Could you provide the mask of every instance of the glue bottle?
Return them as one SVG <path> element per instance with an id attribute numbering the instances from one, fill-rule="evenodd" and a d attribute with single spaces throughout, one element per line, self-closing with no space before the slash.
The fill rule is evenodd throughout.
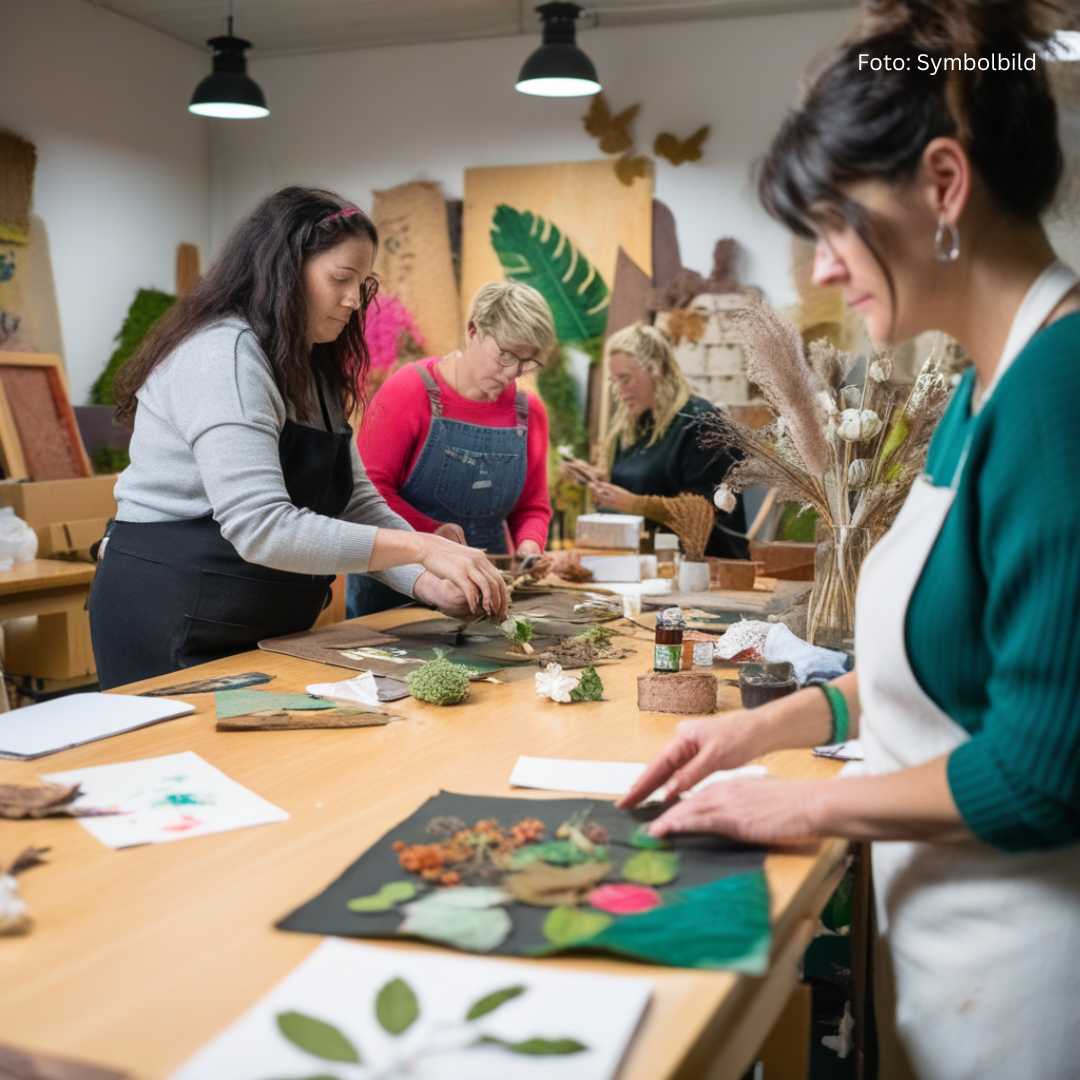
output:
<path id="1" fill-rule="evenodd" d="M 681 667 L 683 634 L 685 625 L 681 610 L 678 606 L 665 609 L 657 616 L 654 643 L 654 672 L 678 672 Z"/>

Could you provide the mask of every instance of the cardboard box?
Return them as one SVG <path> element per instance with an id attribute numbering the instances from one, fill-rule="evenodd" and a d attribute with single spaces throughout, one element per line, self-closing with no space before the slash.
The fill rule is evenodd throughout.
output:
<path id="1" fill-rule="evenodd" d="M 89 550 L 92 545 L 102 539 L 109 519 L 104 517 L 62 522 L 44 526 L 37 531 L 39 540 L 38 558 L 48 558 L 73 554 L 89 558 Z"/>
<path id="2" fill-rule="evenodd" d="M 9 620 L 4 623 L 4 663 L 6 673 L 46 679 L 65 680 L 82 676 L 94 676 L 96 668 L 92 649 L 88 613 L 80 606 L 68 611 Z"/>
<path id="3" fill-rule="evenodd" d="M 617 583 L 641 582 L 641 557 L 635 552 L 619 554 L 597 554 L 590 551 L 580 550 L 580 562 L 582 567 L 592 572 L 594 581 L 598 583 L 608 582 Z"/>
<path id="4" fill-rule="evenodd" d="M 84 551 L 104 534 L 104 524 L 117 513 L 113 491 L 117 477 L 113 474 L 94 477 L 36 482 L 0 481 L 0 507 L 11 506 L 18 517 L 27 522 L 38 535 L 40 557 L 75 551 Z M 51 528 L 58 525 L 66 527 L 58 530 Z"/>
<path id="5" fill-rule="evenodd" d="M 640 539 L 644 524 L 644 517 L 637 515 L 605 513 L 580 514 L 576 520 L 575 533 L 575 548 L 591 548 L 618 549 L 637 552 L 640 548 Z"/>

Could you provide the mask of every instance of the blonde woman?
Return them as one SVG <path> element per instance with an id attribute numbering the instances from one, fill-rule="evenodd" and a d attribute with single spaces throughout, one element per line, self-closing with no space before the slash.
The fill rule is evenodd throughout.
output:
<path id="1" fill-rule="evenodd" d="M 657 328 L 637 323 L 613 334 L 604 346 L 607 368 L 617 402 L 605 451 L 607 474 L 589 467 L 583 473 L 579 463 L 568 463 L 567 472 L 590 479 L 589 488 L 599 508 L 631 513 L 635 495 L 673 496 L 691 491 L 709 499 L 736 459 L 733 451 L 702 450 L 697 443 L 700 418 L 716 408 L 700 396 L 693 395 L 677 363 L 670 342 Z M 740 499 L 732 513 L 720 514 L 706 550 L 709 556 L 742 558 L 747 556 L 744 510 Z"/>
<path id="2" fill-rule="evenodd" d="M 369 476 L 389 506 L 418 531 L 437 534 L 489 553 L 543 556 L 551 513 L 547 479 L 548 421 L 542 401 L 515 385 L 518 376 L 540 370 L 556 342 L 551 311 L 540 292 L 520 282 L 500 281 L 483 285 L 471 303 L 463 347 L 443 357 L 430 357 L 397 371 L 379 389 L 366 412 L 357 444 Z M 401 595 L 358 576 L 349 580 L 349 615 L 365 614 L 404 602 Z"/>

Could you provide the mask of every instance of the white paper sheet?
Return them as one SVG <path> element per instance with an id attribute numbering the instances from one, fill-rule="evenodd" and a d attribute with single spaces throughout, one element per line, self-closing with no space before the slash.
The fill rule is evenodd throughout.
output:
<path id="1" fill-rule="evenodd" d="M 78 818 L 80 824 L 103 843 L 114 848 L 172 841 L 251 826 L 288 820 L 289 814 L 236 782 L 192 751 L 170 755 L 50 774 L 43 779 L 63 783 L 80 783 L 83 793 L 74 805 L 87 805 L 98 809 L 115 808 L 121 813 L 108 816 Z"/>
<path id="2" fill-rule="evenodd" d="M 628 791 L 646 769 L 646 763 L 584 760 L 519 756 L 509 780 L 512 786 L 548 790 L 610 795 L 621 795 Z M 715 772 L 701 781 L 692 790 L 699 790 L 715 782 L 736 778 L 758 777 L 767 776 L 767 768 L 759 765 L 749 765 L 736 769 Z M 664 796 L 658 791 L 647 801 L 659 801 Z"/>
<path id="3" fill-rule="evenodd" d="M 311 684 L 305 687 L 308 693 L 321 698 L 357 705 L 376 706 L 380 704 L 377 682 L 372 672 L 368 671 L 348 679 L 336 682 Z"/>
<path id="4" fill-rule="evenodd" d="M 552 1080 L 607 1080 L 614 1077 L 653 990 L 647 979 L 564 971 L 511 961 L 449 956 L 431 951 L 404 951 L 332 939 L 325 941 L 266 996 L 173 1074 L 173 1080 L 262 1080 L 267 1077 L 329 1075 L 342 1080 L 405 1075 L 415 1080 Z M 290 1042 L 278 1029 L 277 1016 L 297 1012 L 334 1026 L 355 1049 L 362 1065 L 326 1061 Z M 416 995 L 420 1015 L 403 1033 L 390 1036 L 377 1021 L 374 1005 L 379 990 L 393 979 L 403 979 Z M 513 1053 L 497 1046 L 470 1046 L 481 1034 L 516 1042 L 535 1037 L 576 1039 L 588 1049 L 567 1055 L 539 1057 Z M 463 1021 L 471 1005 L 493 991 L 522 985 L 524 992 L 473 1022 Z M 437 1044 L 447 1050 L 425 1054 Z"/>
<path id="5" fill-rule="evenodd" d="M 0 715 L 0 757 L 28 760 L 192 713 L 196 707 L 180 700 L 100 693 L 80 693 L 57 698 Z"/>

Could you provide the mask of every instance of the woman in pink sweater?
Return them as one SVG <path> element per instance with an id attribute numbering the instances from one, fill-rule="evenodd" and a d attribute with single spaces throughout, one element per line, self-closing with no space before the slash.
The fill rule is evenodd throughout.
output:
<path id="1" fill-rule="evenodd" d="M 521 283 L 502 281 L 483 286 L 471 304 L 463 348 L 443 357 L 431 357 L 397 371 L 381 387 L 366 410 L 357 444 L 370 479 L 391 508 L 419 531 L 433 532 L 494 554 L 543 555 L 551 513 L 547 482 L 548 423 L 540 398 L 516 387 L 517 376 L 540 369 L 556 341 L 551 311 L 539 291 Z M 359 575 L 349 578 L 348 612 L 351 617 L 400 604 L 400 596 Z"/>

